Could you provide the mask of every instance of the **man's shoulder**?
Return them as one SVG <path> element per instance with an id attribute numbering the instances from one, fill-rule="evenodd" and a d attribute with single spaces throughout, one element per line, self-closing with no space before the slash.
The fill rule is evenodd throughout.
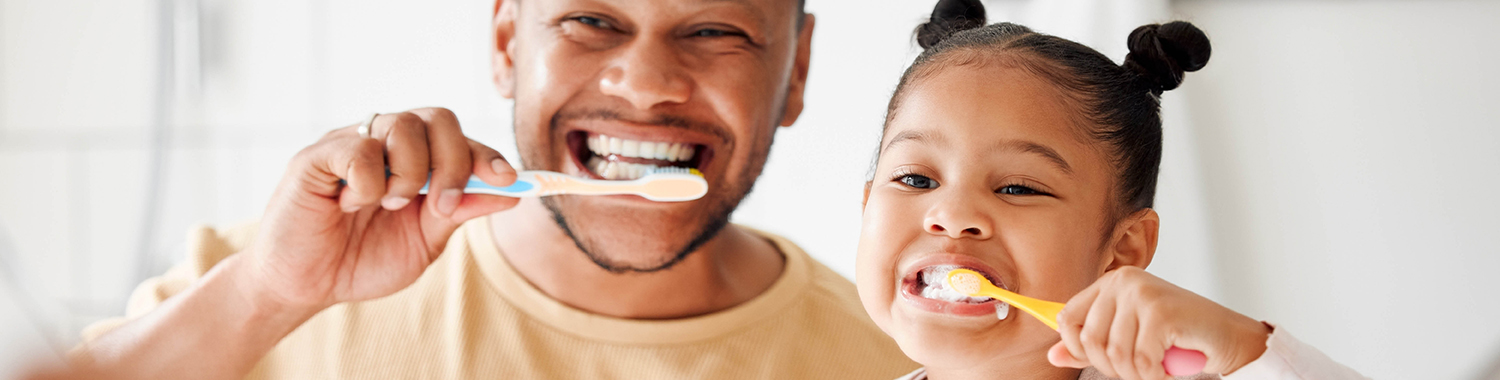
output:
<path id="1" fill-rule="evenodd" d="M 784 276 L 797 271 L 792 265 L 800 265 L 806 282 L 796 296 L 792 308 L 778 314 L 782 318 L 778 325 L 798 337 L 785 343 L 808 352 L 815 352 L 820 365 L 837 367 L 848 374 L 860 374 L 864 378 L 894 378 L 919 367 L 900 351 L 895 342 L 875 325 L 861 305 L 854 283 L 813 258 L 786 238 L 762 231 L 751 230 L 773 241 L 787 258 L 788 267 Z"/>
<path id="2" fill-rule="evenodd" d="M 249 247 L 252 243 L 259 228 L 259 219 L 237 223 L 224 228 L 218 228 L 207 225 L 197 225 L 190 228 L 186 240 L 186 266 L 196 274 L 201 276 L 215 265 L 232 255 Z"/>
<path id="3" fill-rule="evenodd" d="M 801 295 L 818 308 L 868 321 L 868 317 L 861 306 L 855 286 L 851 281 L 834 271 L 826 265 L 815 259 L 799 246 L 785 237 L 765 231 L 747 227 L 748 230 L 769 240 L 778 248 L 785 257 L 788 265 L 801 265 L 806 277 L 807 284 L 806 289 Z M 790 268 L 785 272 L 790 273 L 795 272 Z"/>

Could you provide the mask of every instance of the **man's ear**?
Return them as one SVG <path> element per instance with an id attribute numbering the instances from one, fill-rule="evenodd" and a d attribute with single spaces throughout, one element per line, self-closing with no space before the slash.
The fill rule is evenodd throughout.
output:
<path id="1" fill-rule="evenodd" d="M 872 187 L 873 181 L 866 181 L 863 192 L 863 197 L 861 203 L 861 208 L 862 212 L 867 205 L 869 195 Z"/>
<path id="2" fill-rule="evenodd" d="M 1152 209 L 1148 208 L 1137 212 L 1121 221 L 1115 232 L 1118 236 L 1107 250 L 1110 256 L 1105 271 L 1113 270 L 1123 266 L 1132 266 L 1144 269 L 1151 263 L 1158 243 L 1159 215 Z"/>
<path id="3" fill-rule="evenodd" d="M 789 79 L 785 110 L 780 125 L 784 127 L 793 125 L 804 109 L 804 96 L 810 64 L 811 44 L 816 17 L 811 14 L 804 14 L 803 24 L 799 31 L 798 42 L 792 75 Z"/>
<path id="4" fill-rule="evenodd" d="M 513 56 L 515 49 L 515 30 L 516 20 L 519 15 L 519 1 L 513 0 L 496 0 L 494 8 L 493 26 L 492 65 L 492 79 L 501 96 L 508 99 L 513 98 L 515 90 L 515 77 Z"/>

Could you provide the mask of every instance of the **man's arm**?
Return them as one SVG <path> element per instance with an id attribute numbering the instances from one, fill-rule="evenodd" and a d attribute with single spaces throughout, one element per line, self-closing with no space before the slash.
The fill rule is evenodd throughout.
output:
<path id="1" fill-rule="evenodd" d="M 271 200 L 250 246 L 219 263 L 179 294 L 173 295 L 153 310 L 81 347 L 76 354 L 86 366 L 101 372 L 123 374 L 129 378 L 163 378 L 230 379 L 243 377 L 279 341 L 318 312 L 338 303 L 371 299 L 389 295 L 414 283 L 442 251 L 452 233 L 466 220 L 514 207 L 517 199 L 461 193 L 471 174 L 496 187 L 514 183 L 515 172 L 497 151 L 464 137 L 452 112 L 431 108 L 375 117 L 367 135 L 352 126 L 333 131 L 295 156 Z M 417 194 L 430 181 L 429 195 Z"/>
<path id="2" fill-rule="evenodd" d="M 255 292 L 246 290 L 256 286 L 242 275 L 240 257 L 230 256 L 183 292 L 168 299 L 155 310 L 88 343 L 88 366 L 126 378 L 161 378 L 165 375 L 190 374 L 195 378 L 214 379 L 232 379 L 242 377 L 284 337 L 319 311 L 308 309 L 290 309 L 257 297 Z"/>

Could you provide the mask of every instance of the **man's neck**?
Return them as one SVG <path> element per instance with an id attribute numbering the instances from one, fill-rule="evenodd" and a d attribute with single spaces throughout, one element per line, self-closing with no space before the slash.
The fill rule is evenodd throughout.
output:
<path id="1" fill-rule="evenodd" d="M 553 221 L 550 212 L 536 198 L 524 199 L 515 209 L 490 216 L 493 236 L 505 260 L 530 283 L 552 298 L 569 306 L 596 314 L 629 319 L 672 319 L 708 314 L 741 304 L 763 293 L 780 277 L 785 260 L 775 246 L 765 239 L 733 225 L 727 226 L 713 238 L 671 268 L 649 273 L 611 273 L 592 262 Z"/>

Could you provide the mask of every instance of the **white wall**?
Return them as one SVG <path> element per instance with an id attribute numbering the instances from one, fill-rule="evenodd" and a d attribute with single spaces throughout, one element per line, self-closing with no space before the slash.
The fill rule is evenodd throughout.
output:
<path id="1" fill-rule="evenodd" d="M 1168 11 L 1206 28 L 1216 45 L 1210 66 L 1167 95 L 1167 144 L 1158 206 L 1164 219 L 1162 248 L 1152 271 L 1260 319 L 1276 321 L 1343 361 L 1379 378 L 1464 378 L 1485 366 L 1500 346 L 1500 306 L 1485 302 L 1500 284 L 1486 269 L 1496 267 L 1500 206 L 1489 193 L 1500 165 L 1497 99 L 1500 74 L 1488 68 L 1500 57 L 1500 3 L 1441 1 L 1177 1 L 1162 11 L 1160 1 L 1140 0 L 1150 12 L 1131 14 L 1124 23 Z M 179 259 L 182 233 L 191 223 L 230 224 L 257 216 L 289 155 L 329 129 L 355 122 L 369 113 L 436 105 L 454 109 L 470 134 L 514 157 L 508 104 L 490 88 L 486 54 L 489 0 L 431 2 L 335 0 L 202 0 L 202 81 L 178 78 L 178 105 L 167 137 L 160 218 L 150 232 L 141 226 L 150 183 L 152 100 L 156 92 L 157 2 L 153 0 L 0 0 L 0 187 L 0 249 L 19 253 L 13 269 L 49 324 L 41 334 L 69 345 L 85 322 L 119 312 L 142 267 L 152 273 Z M 810 0 L 807 8 L 819 16 L 806 112 L 796 126 L 780 131 L 765 174 L 734 220 L 786 235 L 839 272 L 850 276 L 859 222 L 859 194 L 869 167 L 888 96 L 904 67 L 916 54 L 909 33 L 930 12 L 931 0 Z M 1039 2 L 990 0 L 992 20 L 1021 20 L 1041 30 L 1092 43 L 1119 60 L 1124 35 L 1048 13 L 1048 6 L 1089 3 L 1085 0 Z M 0 358 L 35 350 L 45 342 L 4 310 L 21 301 L 4 301 L 0 311 Z M 136 256 L 143 232 L 149 232 L 145 262 Z M 1111 12 L 1092 12 L 1078 20 L 1108 19 Z M 1439 309 L 1405 306 L 1401 300 L 1418 300 Z M 12 367 L 0 360 L 0 378 Z"/>
<path id="2" fill-rule="evenodd" d="M 1474 375 L 1500 350 L 1500 306 L 1493 302 L 1500 287 L 1500 202 L 1495 195 L 1500 176 L 1500 71 L 1494 70 L 1500 54 L 1500 3 L 1489 1 L 1341 1 L 1311 2 L 1194 1 L 1177 3 L 1177 11 L 1210 32 L 1215 54 L 1205 71 L 1190 76 L 1184 85 L 1196 95 L 1188 100 L 1197 131 L 1215 241 L 1222 301 L 1252 316 L 1284 324 L 1300 337 L 1367 374 L 1390 379 L 1455 379 Z"/>

